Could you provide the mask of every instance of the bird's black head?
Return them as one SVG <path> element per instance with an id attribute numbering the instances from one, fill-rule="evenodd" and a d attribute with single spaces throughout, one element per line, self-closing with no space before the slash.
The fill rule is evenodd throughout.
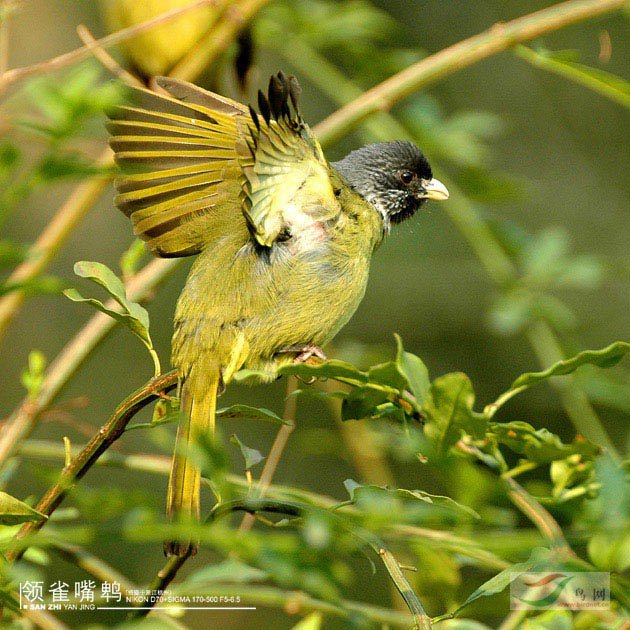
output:
<path id="1" fill-rule="evenodd" d="M 377 208 L 382 215 L 387 230 L 391 223 L 398 223 L 411 216 L 429 199 L 442 200 L 448 198 L 448 192 L 444 185 L 433 177 L 431 167 L 420 149 L 409 142 L 398 141 L 368 145 L 353 152 L 340 161 L 331 164 L 361 196 Z"/>

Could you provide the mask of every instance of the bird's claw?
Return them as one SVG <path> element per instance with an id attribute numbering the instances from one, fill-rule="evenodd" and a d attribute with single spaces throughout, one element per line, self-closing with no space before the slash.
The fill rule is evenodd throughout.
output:
<path id="1" fill-rule="evenodd" d="M 302 348 L 300 354 L 297 355 L 294 360 L 294 363 L 306 363 L 308 362 L 313 363 L 310 359 L 316 358 L 320 360 L 315 362 L 316 363 L 322 362 L 327 360 L 326 356 L 321 349 L 317 346 L 307 346 Z"/>

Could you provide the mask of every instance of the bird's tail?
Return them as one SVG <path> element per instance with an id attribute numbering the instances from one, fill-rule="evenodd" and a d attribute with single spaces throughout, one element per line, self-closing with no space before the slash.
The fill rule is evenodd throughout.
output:
<path id="1" fill-rule="evenodd" d="M 216 401 L 219 387 L 219 376 L 208 379 L 203 394 L 193 396 L 187 382 L 183 383 L 181 398 L 181 416 L 176 441 L 168 487 L 167 502 L 167 517 L 173 522 L 193 523 L 200 521 L 200 494 L 201 468 L 190 458 L 191 452 L 202 433 L 214 434 L 215 426 Z M 198 542 L 192 535 L 188 540 L 182 538 L 177 541 L 165 542 L 165 555 L 182 557 L 196 553 Z"/>

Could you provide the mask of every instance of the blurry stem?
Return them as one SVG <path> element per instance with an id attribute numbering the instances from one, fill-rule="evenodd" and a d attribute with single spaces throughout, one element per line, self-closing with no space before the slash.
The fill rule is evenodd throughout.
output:
<path id="1" fill-rule="evenodd" d="M 210 66 L 227 48 L 234 40 L 238 34 L 264 6 L 268 4 L 269 0 L 242 0 L 238 2 L 230 2 L 220 18 L 200 40 L 170 71 L 169 76 L 180 79 L 193 80 L 206 68 Z"/>
<path id="2" fill-rule="evenodd" d="M 364 93 L 361 97 L 338 110 L 319 125 L 318 137 L 328 142 L 340 139 L 368 116 L 379 111 L 388 111 L 397 102 L 436 81 L 516 45 L 567 26 L 623 7 L 628 0 L 569 0 L 504 23 L 497 23 L 485 31 L 455 44 L 412 65 Z"/>
<path id="3" fill-rule="evenodd" d="M 403 572 L 400 564 L 379 538 L 370 532 L 347 524 L 339 518 L 339 524 L 347 530 L 350 535 L 359 539 L 377 554 L 386 568 L 399 593 L 403 598 L 413 616 L 417 628 L 428 630 L 432 627 L 431 622 L 424 609 Z M 302 516 L 305 511 L 322 509 L 284 501 L 246 499 L 230 501 L 215 505 L 209 516 L 208 521 L 212 522 L 236 511 L 243 511 L 255 514 L 261 511 L 298 517 Z M 331 513 L 326 510 L 326 514 L 330 517 Z"/>
<path id="4" fill-rule="evenodd" d="M 51 364 L 47 371 L 40 389 L 35 397 L 27 396 L 2 426 L 0 437 L 0 469 L 6 465 L 9 459 L 16 451 L 20 442 L 27 438 L 36 426 L 40 414 L 47 408 L 99 342 L 115 327 L 117 321 L 102 313 L 97 313 L 65 347 Z M 153 291 L 179 263 L 180 259 L 160 259 L 152 261 L 133 277 L 126 286 L 128 299 L 132 301 L 140 301 Z M 118 304 L 111 300 L 106 303 L 107 308 L 118 309 Z"/>
<path id="5" fill-rule="evenodd" d="M 426 539 L 446 549 L 477 560 L 479 564 L 490 569 L 504 570 L 509 564 L 498 556 L 488 551 L 477 542 L 444 530 L 438 530 L 407 525 L 393 525 L 388 533 L 390 538 L 403 539 L 411 537 Z M 108 466 L 117 467 L 132 471 L 168 476 L 172 460 L 166 456 L 144 453 L 137 455 L 131 455 L 108 451 L 94 463 L 99 466 Z M 60 444 L 45 440 L 28 440 L 21 445 L 20 452 L 21 456 L 53 461 L 63 461 L 64 449 Z M 294 489 L 281 486 L 271 485 L 268 490 L 268 495 L 273 498 L 282 498 L 292 496 L 313 505 L 326 509 L 338 506 L 338 501 L 334 498 L 301 490 L 297 498 Z M 248 489 L 248 483 L 240 476 L 231 474 L 227 478 L 229 483 L 238 487 L 245 493 Z M 83 447 L 73 446 L 73 454 L 78 454 Z"/>
<path id="6" fill-rule="evenodd" d="M 564 407 L 576 430 L 584 437 L 605 449 L 616 462 L 620 462 L 622 458 L 603 427 L 587 396 L 580 388 L 574 376 L 570 374 L 560 378 L 552 379 L 551 384 L 558 391 Z M 551 365 L 566 358 L 552 329 L 547 323 L 540 321 L 533 323 L 527 333 L 528 339 L 540 363 L 543 367 Z"/>
<path id="7" fill-rule="evenodd" d="M 20 610 L 20 614 L 34 624 L 34 626 L 42 630 L 71 630 L 70 627 L 62 622 L 49 612 L 45 610 L 39 610 L 34 607 L 25 607 Z M 0 615 L 0 623 L 3 621 Z M 0 614 L 2 610 L 0 607 Z M 17 593 L 15 596 L 18 597 Z"/>
<path id="8" fill-rule="evenodd" d="M 128 85 L 135 87 L 144 87 L 143 82 L 131 73 L 120 66 L 116 60 L 101 46 L 88 28 L 81 23 L 76 29 L 77 33 L 86 46 L 89 47 L 93 55 L 107 70 L 116 76 L 122 81 Z"/>
<path id="9" fill-rule="evenodd" d="M 298 382 L 295 376 L 289 376 L 287 380 L 285 404 L 284 408 L 283 417 L 284 422 L 280 428 L 277 434 L 263 468 L 260 478 L 256 487 L 256 493 L 257 497 L 262 498 L 266 495 L 272 482 L 277 467 L 290 436 L 296 428 L 297 396 L 293 395 L 298 387 Z M 249 531 L 255 523 L 255 516 L 248 513 L 244 515 L 238 530 L 244 532 Z"/>
<path id="10" fill-rule="evenodd" d="M 364 91 L 349 79 L 340 69 L 301 38 L 283 34 L 270 39 L 269 45 L 273 47 L 274 52 L 299 69 L 300 74 L 305 76 L 324 93 L 341 106 L 360 98 Z M 395 139 L 405 140 L 412 140 L 412 136 L 402 124 L 393 117 L 383 112 L 376 112 L 361 123 L 361 127 L 365 129 L 374 141 L 387 141 Z M 325 121 L 314 128 L 315 133 L 320 137 L 323 145 L 333 143 L 321 134 L 321 128 Z"/>
<path id="11" fill-rule="evenodd" d="M 410 539 L 415 540 L 422 539 L 430 541 L 445 550 L 477 560 L 479 564 L 491 570 L 504 570 L 512 564 L 481 547 L 473 541 L 444 530 L 435 530 L 411 525 L 397 524 L 391 526 L 391 535 L 397 539 Z"/>
<path id="12" fill-rule="evenodd" d="M 112 567 L 96 556 L 88 552 L 84 549 L 78 546 L 65 543 L 60 541 L 56 541 L 50 545 L 51 550 L 65 560 L 73 564 L 101 582 L 115 582 L 120 584 L 123 596 L 126 596 L 128 591 L 139 588 L 134 584 Z"/>
<path id="13" fill-rule="evenodd" d="M 504 40 L 507 33 L 517 33 L 523 42 L 539 34 L 535 27 L 538 20 L 546 32 L 599 13 L 604 8 L 611 11 L 621 3 L 612 2 L 574 1 L 553 6 L 533 14 L 496 27 L 427 58 L 386 80 L 339 110 L 319 124 L 313 129 L 324 144 L 331 143 L 343 133 L 349 131 L 379 109 L 369 108 L 359 118 L 355 114 L 357 104 L 372 102 L 369 95 L 378 94 L 392 104 L 411 93 L 402 89 L 399 84 L 406 85 L 415 77 L 418 89 L 480 59 L 475 52 L 475 46 L 483 45 L 485 50 L 500 51 L 489 47 L 488 40 L 493 33 L 501 39 L 503 49 L 508 46 Z M 517 278 L 517 270 L 473 203 L 469 201 L 456 184 L 448 178 L 441 176 L 451 194 L 449 201 L 444 205 L 444 211 L 466 239 L 494 283 L 501 287 L 509 286 Z M 559 390 L 564 407 L 574 426 L 583 436 L 607 449 L 616 460 L 619 456 L 586 396 L 578 387 L 574 378 L 570 376 L 563 381 L 555 379 L 554 384 Z M 335 101 L 341 102 L 358 89 L 341 73 L 324 59 L 317 59 L 317 64 L 322 63 L 322 74 L 318 77 L 312 58 L 316 53 L 303 44 L 296 44 L 296 56 L 291 60 L 300 69 L 304 68 L 308 76 Z M 543 368 L 563 358 L 558 341 L 548 323 L 539 322 L 528 332 L 528 338 Z M 377 121 L 389 120 L 385 128 L 395 137 L 408 138 L 409 134 L 393 116 L 379 112 Z M 467 50 L 471 60 L 462 65 L 447 56 Z M 383 140 L 382 131 L 366 124 L 367 130 L 374 133 L 374 139 Z M 440 72 L 435 71 L 436 67 L 442 68 Z"/>
<path id="14" fill-rule="evenodd" d="M 317 599 L 301 591 L 289 591 L 269 586 L 259 586 L 248 584 L 239 584 L 238 592 L 242 600 L 265 607 L 276 607 L 283 610 L 290 610 L 292 614 L 303 615 L 315 611 L 319 611 L 327 615 L 349 621 L 349 618 L 361 617 L 367 619 L 383 628 L 392 627 L 402 628 L 409 630 L 412 619 L 411 615 L 401 613 L 362 602 L 347 600 L 340 600 L 334 603 Z M 213 595 L 233 595 L 235 591 L 233 584 L 213 583 L 212 588 Z M 185 595 L 191 596 L 196 595 L 194 583 L 187 583 Z M 135 616 L 143 616 L 148 611 L 138 611 Z M 205 591 L 200 590 L 199 594 L 204 595 Z"/>
<path id="15" fill-rule="evenodd" d="M 37 276 L 46 268 L 77 225 L 96 202 L 111 180 L 109 176 L 102 176 L 80 184 L 57 212 L 36 241 L 29 249 L 26 260 L 16 268 L 7 280 L 7 284 L 16 284 L 25 282 Z M 18 311 L 27 296 L 23 290 L 14 290 L 0 299 L 0 338 L 7 326 Z M 96 162 L 102 167 L 112 163 L 111 152 L 108 148 Z"/>
<path id="16" fill-rule="evenodd" d="M 56 484 L 52 486 L 36 506 L 36 510 L 48 517 L 55 511 L 73 485 L 91 468 L 94 463 L 123 433 L 126 426 L 136 413 L 155 400 L 159 399 L 161 394 L 173 389 L 177 383 L 177 373 L 171 372 L 163 376 L 151 379 L 148 383 L 126 398 L 116 409 L 108 421 L 103 425 L 92 439 L 69 465 L 64 467 Z M 25 523 L 11 541 L 5 556 L 9 562 L 20 558 L 25 548 L 20 542 L 43 527 L 48 519 L 42 519 L 38 521 Z"/>
<path id="17" fill-rule="evenodd" d="M 341 400 L 329 396 L 326 400 L 345 445 L 352 459 L 354 466 L 363 482 L 392 487 L 397 487 L 393 474 L 383 456 L 383 452 L 376 443 L 374 431 L 370 428 L 367 422 L 344 422 L 341 418 Z M 323 390 L 331 392 L 337 389 L 330 380 L 317 383 Z"/>
<path id="18" fill-rule="evenodd" d="M 502 480 L 507 488 L 509 498 L 524 515 L 535 525 L 542 535 L 550 544 L 553 549 L 560 554 L 563 559 L 573 559 L 578 558 L 568 544 L 560 527 L 553 517 L 541 504 L 510 476 L 503 475 Z"/>
<path id="19" fill-rule="evenodd" d="M 0 93 L 6 89 L 12 83 L 37 74 L 52 72 L 91 56 L 94 44 L 90 44 L 61 55 L 43 62 L 24 67 L 8 70 L 0 76 Z M 100 48 L 106 48 L 120 43 L 147 31 L 188 12 L 206 5 L 213 5 L 219 0 L 198 0 L 185 6 L 174 9 L 142 22 L 103 37 L 95 42 Z"/>
<path id="20" fill-rule="evenodd" d="M 289 438 L 295 428 L 295 421 L 297 406 L 297 397 L 291 394 L 298 388 L 297 379 L 293 376 L 289 376 L 287 383 L 286 398 L 283 416 L 284 422 L 278 432 L 275 439 L 257 485 L 258 497 L 262 498 L 267 494 L 276 469 Z M 191 554 L 180 557 L 176 556 L 168 559 L 164 567 L 159 572 L 150 589 L 152 591 L 164 590 L 170 584 Z M 239 527 L 239 531 L 244 532 L 249 531 L 255 523 L 255 514 L 246 512 Z"/>
<path id="21" fill-rule="evenodd" d="M 513 49 L 516 55 L 533 66 L 555 74 L 574 82 L 596 92 L 601 95 L 622 105 L 626 108 L 630 107 L 630 96 L 628 92 L 628 84 L 622 79 L 613 75 L 607 75 L 620 84 L 618 87 L 611 84 L 589 73 L 589 68 L 584 65 L 581 71 L 579 64 L 575 67 L 567 63 L 562 63 L 549 56 L 537 52 L 525 46 L 519 45 Z M 621 89 L 621 82 L 625 82 L 625 89 Z M 600 70 L 605 78 L 604 72 Z"/>
<path id="22" fill-rule="evenodd" d="M 0 17 L 0 74 L 2 74 L 8 69 L 9 53 L 9 15 L 11 8 L 9 0 L 3 0 L 0 3 L 0 10 L 2 14 Z"/>

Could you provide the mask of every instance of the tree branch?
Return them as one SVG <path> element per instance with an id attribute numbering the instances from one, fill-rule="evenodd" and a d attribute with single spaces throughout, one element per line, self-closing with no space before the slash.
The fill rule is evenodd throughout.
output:
<path id="1" fill-rule="evenodd" d="M 571 0 L 541 10 L 505 23 L 496 24 L 486 31 L 462 41 L 424 59 L 396 74 L 366 92 L 359 98 L 338 110 L 317 126 L 317 134 L 320 140 L 329 143 L 336 141 L 353 129 L 366 117 L 379 111 L 388 111 L 397 102 L 444 77 L 516 45 L 567 26 L 623 7 L 628 0 Z"/>
<path id="2" fill-rule="evenodd" d="M 90 44 L 53 58 L 39 63 L 24 67 L 16 68 L 6 71 L 0 78 L 0 94 L 11 84 L 40 73 L 55 71 L 91 56 L 94 44 Z M 183 7 L 179 7 L 140 23 L 121 30 L 99 39 L 95 43 L 103 49 L 120 43 L 140 34 L 150 30 L 166 22 L 195 9 L 208 5 L 216 4 L 218 0 L 198 0 Z"/>
<path id="3" fill-rule="evenodd" d="M 122 434 L 126 426 L 136 413 L 153 401 L 159 398 L 159 394 L 173 389 L 177 383 L 177 376 L 175 371 L 150 380 L 147 384 L 126 398 L 116 409 L 106 424 L 102 426 L 98 432 L 75 459 L 64 468 L 57 483 L 52 487 L 48 491 L 36 506 L 36 510 L 47 517 L 51 515 L 64 498 L 68 491 L 91 467 L 103 452 L 107 450 Z M 33 534 L 43 527 L 48 519 L 42 519 L 38 521 L 25 523 L 12 540 L 6 555 L 7 561 L 13 561 L 19 558 L 23 552 L 24 548 L 21 541 Z"/>

